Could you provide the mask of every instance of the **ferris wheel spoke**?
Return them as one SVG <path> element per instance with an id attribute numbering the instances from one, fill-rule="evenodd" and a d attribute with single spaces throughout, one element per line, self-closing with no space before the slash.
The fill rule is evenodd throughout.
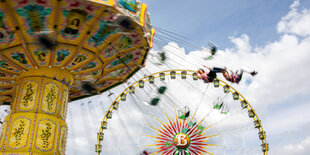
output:
<path id="1" fill-rule="evenodd" d="M 184 80 L 184 83 L 191 87 L 196 88 L 193 90 L 200 90 L 200 88 L 199 88 L 191 83 L 190 84 L 188 80 Z M 209 98 L 210 96 L 209 95 L 205 93 Z M 210 84 L 209 82 L 208 85 Z M 169 63 L 168 64 L 169 66 Z M 171 64 L 171 66 L 172 66 L 172 65 Z"/>
<path id="2" fill-rule="evenodd" d="M 208 140 L 212 139 L 213 138 L 217 138 L 222 137 L 224 138 L 225 136 L 239 133 L 244 133 L 241 131 L 247 130 L 253 127 L 248 126 L 250 127 L 240 128 L 235 130 L 222 132 L 220 133 L 215 134 L 209 137 L 208 136 Z M 215 149 L 220 147 L 221 148 L 225 148 L 227 146 L 224 141 L 224 144 L 215 144 L 217 145 L 208 144 L 210 150 L 211 149 Z M 243 144 L 240 144 L 243 146 L 238 146 L 228 147 L 226 148 L 231 148 L 238 149 L 236 148 L 242 149 L 246 148 L 245 142 L 243 139 Z M 259 150 L 261 148 L 255 147 L 248 147 L 251 148 L 255 148 Z"/>
<path id="3" fill-rule="evenodd" d="M 154 117 L 157 121 L 158 123 L 159 121 L 159 125 L 162 126 L 163 126 L 163 124 L 157 116 L 151 111 L 147 108 L 145 108 L 146 111 Z M 131 95 L 136 97 L 140 102 L 142 105 L 142 107 L 145 106 L 147 105 L 143 104 L 143 101 L 139 98 L 138 98 L 136 94 L 131 94 Z M 140 108 L 140 104 L 136 104 L 139 106 Z"/>
<path id="4" fill-rule="evenodd" d="M 144 105 L 145 105 L 141 99 L 135 94 L 137 93 L 132 94 L 131 92 L 130 94 L 133 98 L 135 101 L 136 104 L 137 102 L 136 106 L 137 105 L 140 110 L 141 110 L 142 107 L 143 109 L 144 110 L 150 111 L 148 109 L 148 108 L 145 107 Z M 128 88 L 123 85 L 123 86 L 126 90 Z M 145 94 L 150 95 L 148 93 Z M 141 105 L 143 106 L 140 106 Z"/>
<path id="5" fill-rule="evenodd" d="M 130 120 L 134 122 L 134 126 L 140 126 L 140 128 L 132 127 L 127 128 L 122 127 L 126 135 L 130 135 L 134 145 L 132 149 L 142 150 L 138 148 L 144 144 L 144 148 L 153 150 L 149 153 L 158 154 L 173 154 L 177 151 L 176 146 L 168 147 L 173 137 L 182 132 L 186 132 L 192 142 L 187 151 L 193 154 L 216 154 L 220 151 L 224 154 L 231 152 L 238 152 L 238 154 L 246 154 L 260 150 L 260 147 L 252 147 L 246 146 L 244 134 L 252 133 L 251 127 L 243 127 L 247 122 L 240 122 L 241 127 L 234 124 L 226 123 L 233 119 L 242 121 L 245 117 L 236 114 L 241 113 L 241 108 L 237 110 L 234 105 L 231 106 L 232 110 L 228 113 L 219 113 L 214 106 L 216 98 L 225 101 L 225 106 L 229 106 L 232 102 L 226 99 L 232 91 L 227 92 L 226 88 L 222 96 L 219 91 L 211 91 L 210 83 L 202 87 L 198 88 L 197 82 L 203 82 L 200 80 L 193 82 L 190 80 L 181 80 L 185 82 L 179 83 L 179 80 L 171 80 L 170 74 L 172 70 L 168 70 L 151 75 L 155 77 L 155 83 L 148 83 L 148 79 L 149 71 L 144 68 L 140 73 L 135 76 L 134 80 L 138 81 L 143 80 L 145 83 L 143 89 L 136 89 L 134 93 L 130 93 L 128 87 L 123 91 L 127 94 L 129 102 L 134 101 L 133 107 L 144 114 L 144 117 L 135 117 L 128 111 L 122 115 L 121 119 L 125 122 L 124 126 L 128 125 L 126 120 Z M 185 104 L 187 101 L 177 97 L 182 94 L 179 88 L 185 88 L 192 93 L 199 94 L 195 96 L 196 104 Z M 162 85 L 157 80 L 159 73 L 165 73 L 165 85 L 168 86 L 168 90 L 162 94 L 156 92 Z M 192 112 L 188 119 L 180 119 L 177 111 L 182 110 L 182 106 L 191 106 Z M 160 104 L 152 107 L 144 102 L 147 98 L 154 98 L 152 97 L 160 97 Z M 238 140 L 241 136 L 243 139 L 237 143 L 233 143 L 233 139 Z M 131 86 L 138 87 L 137 81 L 130 85 Z M 186 155 L 185 151 L 181 151 L 179 155 Z M 187 71 L 187 76 L 195 71 Z M 179 76 L 181 70 L 175 70 Z M 117 148 L 127 147 L 124 144 Z M 188 123 L 194 124 L 194 126 L 189 126 Z M 182 79 L 184 79 L 184 75 L 182 71 Z M 218 90 L 215 85 L 213 89 Z M 230 128 L 220 128 L 226 126 Z M 199 137 L 194 133 L 199 133 Z M 180 95 L 174 95 L 180 92 Z M 188 96 L 185 93 L 183 97 Z M 233 94 L 234 101 L 236 98 Z M 221 83 L 220 86 L 225 87 Z M 184 129 L 187 128 L 188 132 Z M 172 62 L 170 60 L 168 64 Z M 208 152 L 203 152 L 208 150 Z"/>
<path id="6" fill-rule="evenodd" d="M 246 147 L 241 146 L 227 145 L 217 145 L 219 146 L 214 146 L 211 148 L 210 146 L 210 149 L 219 149 L 234 150 L 252 150 L 259 151 L 260 153 L 261 149 L 262 148 L 256 147 L 250 147 L 244 146 Z"/>
<path id="7" fill-rule="evenodd" d="M 148 129 L 157 131 L 155 127 L 155 130 L 154 127 L 151 125 L 146 124 L 142 124 L 139 120 L 136 120 L 136 118 L 130 118 L 133 116 L 131 115 L 126 112 L 125 114 L 127 115 L 125 116 L 131 120 L 133 120 L 139 124 L 143 127 L 150 128 Z M 132 132 L 129 130 L 124 130 L 129 133 L 127 134 L 134 135 L 135 135 L 139 137 L 145 137 L 149 135 L 142 134 L 142 129 L 141 127 L 138 133 L 136 132 Z"/>
<path id="8" fill-rule="evenodd" d="M 192 121 L 194 118 L 202 102 L 206 92 L 208 90 L 209 86 L 209 83 L 205 90 L 203 95 L 202 96 L 198 105 L 196 108 L 194 113 L 190 121 Z"/>
<path id="9" fill-rule="evenodd" d="M 232 130 L 226 131 L 221 132 L 213 134 L 216 135 L 208 138 L 210 139 L 223 136 L 231 135 L 242 132 L 246 130 L 252 129 L 254 127 L 252 126 L 247 126 L 249 127 L 240 128 Z"/>
<path id="10" fill-rule="evenodd" d="M 154 89 L 149 85 L 145 85 L 145 88 L 143 88 L 143 91 L 150 97 L 148 98 L 152 98 L 153 97 L 148 94 L 150 93 L 147 93 L 145 89 L 146 89 L 146 88 L 150 90 L 152 92 L 154 92 Z M 154 85 L 158 88 L 157 89 L 160 87 L 156 85 Z M 138 98 L 136 94 L 135 96 Z M 156 90 L 155 89 L 155 91 L 156 91 Z M 140 100 L 141 100 L 141 99 L 140 98 Z M 142 100 L 142 102 L 143 102 L 143 101 Z M 159 106 L 160 106 L 160 105 L 159 104 Z"/>
<path id="11" fill-rule="evenodd" d="M 213 112 L 213 109 L 211 109 L 199 122 L 199 123 L 195 125 L 197 127 L 201 125 L 203 126 L 207 126 L 203 128 L 205 129 L 202 129 L 202 133 L 205 134 L 205 131 L 210 128 L 215 126 L 221 122 L 223 122 L 223 121 L 228 119 L 230 117 L 235 113 L 238 111 L 236 111 L 230 115 L 227 116 L 222 119 L 218 120 L 210 125 L 208 126 L 203 123 L 206 118 Z M 197 136 L 198 135 L 193 132 L 189 133 L 192 134 L 190 135 L 194 137 L 192 138 L 197 137 Z"/>
<path id="12" fill-rule="evenodd" d="M 215 110 L 211 109 L 198 123 L 199 124 L 194 125 L 197 127 L 204 122 L 204 120 Z M 194 132 L 190 133 L 193 134 L 194 134 Z M 204 129 L 203 131 L 205 131 Z M 192 120 L 193 120 L 193 119 L 192 118 Z"/>
<path id="13" fill-rule="evenodd" d="M 179 109 L 183 106 L 180 105 L 183 105 L 179 102 L 181 101 L 177 101 L 179 100 L 173 98 L 170 94 L 166 94 L 162 95 L 164 96 L 168 99 L 169 99 L 170 102 L 167 102 L 165 103 L 168 104 L 173 107 L 171 108 L 173 109 Z M 171 103 L 173 104 L 171 105 L 170 103 Z"/>
<path id="14" fill-rule="evenodd" d="M 169 94 L 165 93 L 167 94 L 162 94 L 164 95 L 160 98 L 163 98 L 163 96 L 167 97 L 167 100 L 168 98 L 170 102 L 165 102 L 165 105 L 169 105 L 167 108 L 169 107 L 169 109 L 172 113 L 174 110 L 175 109 L 180 109 L 182 104 L 177 99 L 173 100 L 175 99 Z M 160 107 L 161 105 L 160 106 L 159 104 L 160 109 L 162 109 L 162 107 Z M 170 104 L 171 102 L 172 104 L 173 105 Z M 170 107 L 171 106 L 173 107 Z"/>
<path id="15" fill-rule="evenodd" d="M 165 95 L 171 100 L 174 105 L 175 106 L 179 108 L 180 106 L 181 105 L 179 100 L 178 99 L 173 97 L 172 94 L 174 93 L 171 93 L 171 97 L 169 94 L 166 93 L 162 95 Z M 158 88 L 160 88 L 160 86 L 155 83 L 151 84 L 155 86 Z M 167 79 L 169 79 L 168 77 Z"/>
<path id="16" fill-rule="evenodd" d="M 128 113 L 126 110 L 122 113 L 124 114 L 128 117 L 126 118 L 130 118 L 132 120 L 133 120 L 142 126 L 146 127 L 152 130 L 152 128 L 151 128 L 145 124 L 142 124 L 141 121 L 137 120 L 137 118 L 131 118 L 133 116 L 132 114 L 128 114 Z M 141 101 L 138 97 L 136 100 L 134 96 L 136 95 L 132 95 L 133 98 L 137 104 L 135 104 L 139 106 L 137 107 L 140 108 L 140 111 L 142 107 L 144 110 L 148 110 L 143 107 L 143 105 L 141 108 L 139 101 L 138 101 L 139 99 L 141 103 Z M 152 124 L 154 121 L 150 121 L 149 116 L 145 116 L 147 117 L 143 117 L 147 122 Z"/>
<path id="17" fill-rule="evenodd" d="M 130 143 L 133 143 L 131 144 L 136 145 L 132 137 L 134 135 L 138 135 L 137 133 L 133 132 L 132 132 L 129 130 L 128 129 L 125 124 L 121 115 L 120 116 L 118 111 L 117 110 L 116 114 L 118 117 L 119 121 L 121 125 L 124 130 L 115 131 L 115 130 L 113 131 L 118 133 L 116 134 L 118 138 L 118 148 L 121 146 L 120 143 L 121 142 L 120 137 L 120 131 L 125 131 L 121 133 L 125 133 L 129 138 Z M 138 147 L 134 146 L 132 146 L 136 148 Z M 111 129 L 110 131 L 112 132 Z"/>
<path id="18" fill-rule="evenodd" d="M 181 104 L 180 104 L 178 100 L 169 95 L 169 94 L 166 93 L 162 95 L 166 96 L 171 102 L 171 103 L 173 103 L 172 107 L 173 105 L 173 109 L 176 105 L 178 109 L 179 108 Z M 155 84 L 151 84 L 157 87 L 157 88 L 161 87 L 159 86 L 158 85 L 154 83 Z M 155 91 L 151 88 L 150 89 L 151 91 Z M 166 103 L 170 103 L 170 102 L 166 102 Z M 146 88 L 148 88 L 147 86 Z"/>
<path id="19" fill-rule="evenodd" d="M 149 113 L 148 114 L 152 114 L 150 115 L 154 116 L 154 114 L 148 110 L 148 109 L 144 107 L 144 105 L 143 101 L 134 94 L 131 94 L 131 95 L 135 101 L 135 103 L 138 103 L 136 104 L 140 110 L 144 111 L 148 111 Z M 149 123 L 157 122 L 160 126 L 161 124 L 156 121 L 152 121 L 149 119 L 150 117 L 151 116 L 147 115 L 147 117 L 144 117 L 148 122 Z M 141 105 L 142 103 L 142 107 Z M 129 113 L 128 115 L 130 115 Z M 135 120 L 134 118 L 133 120 Z"/>
<path id="20" fill-rule="evenodd" d="M 169 94 L 164 94 L 167 95 L 167 97 L 171 98 L 171 101 L 173 101 L 173 103 L 175 103 L 174 100 L 177 100 L 176 98 L 173 97 L 173 93 L 172 93 L 171 88 L 172 87 L 170 83 L 170 78 L 167 78 L 168 79 L 168 84 L 169 84 L 170 90 L 171 93 L 170 94 L 171 94 L 171 96 Z M 185 80 L 186 82 L 187 80 Z M 190 85 L 191 87 L 192 85 Z M 208 88 L 209 85 L 207 87 Z M 159 86 L 156 86 L 159 87 Z M 180 104 L 177 104 L 180 105 Z M 205 91 L 205 92 L 207 92 Z M 168 103 L 170 103 L 168 102 Z M 178 107 L 180 107 L 178 106 Z M 156 84 L 155 84 L 156 85 Z M 206 94 L 206 93 L 205 93 Z M 173 98 L 173 99 L 172 98 Z M 203 99 L 203 98 L 202 98 Z M 201 103 L 201 102 L 200 102 Z M 176 104 L 175 104 L 176 105 Z M 179 108 L 178 109 L 179 109 Z"/>
<path id="21" fill-rule="evenodd" d="M 169 88 L 168 88 L 170 93 L 173 99 L 174 97 L 172 92 L 172 88 L 170 80 L 172 79 L 168 78 L 167 82 L 168 80 L 168 84 Z"/>
<path id="22" fill-rule="evenodd" d="M 219 120 L 218 120 L 205 128 L 203 129 L 206 130 L 212 127 L 216 126 L 221 123 L 224 122 L 233 116 L 233 115 L 242 110 L 243 109 L 239 110 L 236 110 L 229 115 L 228 115 L 223 118 Z M 203 121 L 205 118 L 207 117 L 203 118 Z"/>
<path id="23" fill-rule="evenodd" d="M 112 147 L 108 148 L 102 148 L 103 152 L 108 152 L 123 151 L 137 149 L 137 148 L 142 149 L 148 147 L 145 145 L 140 145 L 138 146 L 129 146 L 125 147 L 111 148 Z"/>
<path id="24" fill-rule="evenodd" d="M 133 120 L 134 121 L 142 126 L 149 128 L 150 130 L 154 130 L 145 124 L 142 124 L 140 121 L 135 118 L 132 118 L 132 115 L 127 113 L 128 112 L 124 113 L 128 119 Z M 146 118 L 148 122 L 152 122 L 150 121 Z"/>
<path id="25" fill-rule="evenodd" d="M 142 126 L 145 126 L 145 124 L 142 124 L 141 121 L 137 120 L 137 118 L 133 118 L 131 117 L 133 117 L 133 115 L 128 113 L 126 110 L 121 113 L 124 114 L 125 114 L 127 118 L 131 118 L 133 119 L 130 120 L 133 120 Z M 154 122 L 152 121 L 150 121 L 149 116 L 145 117 L 143 117 L 146 121 L 150 123 L 150 122 Z M 112 101 L 110 102 L 113 102 L 110 98 L 108 98 Z M 137 100 L 134 101 L 137 102 Z"/>

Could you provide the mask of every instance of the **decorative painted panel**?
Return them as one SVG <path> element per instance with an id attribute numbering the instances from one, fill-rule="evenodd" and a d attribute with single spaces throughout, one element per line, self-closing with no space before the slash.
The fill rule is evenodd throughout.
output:
<path id="1" fill-rule="evenodd" d="M 17 5 L 23 6 L 21 7 L 20 7 L 16 10 L 17 14 L 21 17 L 22 21 L 21 22 L 25 23 L 26 28 L 28 36 L 29 35 L 35 35 L 36 32 L 44 31 L 45 29 L 45 32 L 47 28 L 46 26 L 48 23 L 48 21 L 46 17 L 50 15 L 52 9 L 44 6 L 44 3 L 43 5 L 39 4 L 27 3 L 25 0 L 25 3 L 19 2 Z"/>
<path id="2" fill-rule="evenodd" d="M 19 39 L 17 38 L 15 33 L 14 32 L 14 27 L 12 23 L 9 19 L 9 16 L 7 12 L 2 5 L 4 4 L 0 4 L 1 9 L 0 10 L 0 49 L 8 48 L 14 46 L 15 46 L 19 43 Z"/>
<path id="3" fill-rule="evenodd" d="M 60 15 L 58 19 L 59 19 L 59 26 L 57 31 L 61 34 L 56 38 L 60 42 L 66 42 L 72 44 L 79 44 L 83 37 L 87 32 L 87 31 L 97 18 L 102 10 L 102 8 L 90 2 L 82 0 L 64 0 L 61 4 L 62 6 L 59 13 Z"/>
<path id="4" fill-rule="evenodd" d="M 72 62 L 66 67 L 70 69 L 71 68 L 81 63 L 83 63 L 90 57 L 86 54 L 82 53 L 80 54 L 79 54 L 74 58 L 73 62 Z"/>
<path id="5" fill-rule="evenodd" d="M 98 20 L 97 24 L 89 31 L 91 31 L 90 36 L 87 40 L 87 41 L 84 45 L 85 48 L 90 50 L 93 51 L 100 51 L 104 48 L 111 42 L 112 42 L 120 36 L 120 34 L 119 32 L 121 31 L 119 25 L 115 19 L 116 18 L 118 17 L 114 16 L 119 13 L 116 10 L 112 9 L 106 9 L 106 11 L 102 14 Z"/>
<path id="6" fill-rule="evenodd" d="M 43 151 L 51 151 L 53 148 L 55 136 L 55 133 L 56 125 L 52 120 L 48 119 L 41 119 L 38 123 L 36 136 L 35 143 L 35 147 L 40 150 Z"/>
<path id="7" fill-rule="evenodd" d="M 46 83 L 44 89 L 43 100 L 41 106 L 41 110 L 47 113 L 51 114 L 56 112 L 57 104 L 59 93 L 59 88 L 56 84 L 52 83 Z"/>
<path id="8" fill-rule="evenodd" d="M 14 75 L 6 73 L 0 71 L 0 77 L 10 78 L 14 78 L 18 76 L 16 75 Z M 14 80 L 16 79 L 11 79 Z"/>
<path id="9" fill-rule="evenodd" d="M 34 81 L 30 80 L 32 81 L 26 81 L 28 82 L 24 83 L 22 92 L 20 100 L 19 109 L 19 110 L 24 111 L 28 111 L 33 109 L 35 105 L 36 101 L 37 94 L 38 88 L 38 83 Z"/>
<path id="10" fill-rule="evenodd" d="M 100 77 L 102 72 L 101 70 L 96 70 L 96 71 L 88 73 L 75 75 L 76 78 L 79 79 L 96 79 Z"/>
<path id="11" fill-rule="evenodd" d="M 13 149 L 17 149 L 25 147 L 27 145 L 29 132 L 30 130 L 31 121 L 29 118 L 23 117 L 19 117 L 15 119 L 14 120 L 12 124 L 10 137 L 9 142 L 9 147 Z"/>
<path id="12" fill-rule="evenodd" d="M 144 19 L 145 17 L 144 21 L 145 19 L 145 29 L 147 33 L 147 37 L 149 42 L 151 41 L 152 33 L 152 28 L 150 22 L 149 15 L 145 15 Z"/>
<path id="13" fill-rule="evenodd" d="M 31 66 L 29 62 L 30 62 L 26 56 L 23 50 L 17 50 L 17 51 L 10 53 L 10 56 L 11 60 L 12 60 L 19 64 L 20 65 L 21 65 L 27 68 L 30 68 Z"/>
<path id="14" fill-rule="evenodd" d="M 135 0 L 116 0 L 117 3 L 116 3 L 118 7 L 123 8 L 122 11 L 126 13 L 128 15 L 136 20 L 140 20 L 141 9 L 141 5 L 138 5 L 138 2 Z"/>
<path id="15" fill-rule="evenodd" d="M 29 47 L 30 52 L 31 50 L 31 54 L 34 59 L 38 65 L 39 64 L 41 66 L 47 66 L 49 61 L 50 61 L 50 57 L 51 51 L 47 49 L 40 46 L 38 46 L 34 44 L 30 44 Z"/>
<path id="16" fill-rule="evenodd" d="M 93 2 L 100 3 L 106 5 L 113 5 L 114 4 L 114 0 L 92 0 Z"/>
<path id="17" fill-rule="evenodd" d="M 78 68 L 80 69 L 74 70 L 74 73 L 80 74 L 83 73 L 81 74 L 92 72 L 96 70 L 100 70 L 98 69 L 103 68 L 103 63 L 99 60 L 98 59 L 96 60 L 83 65 L 83 67 Z"/>
<path id="18" fill-rule="evenodd" d="M 123 65 L 131 63 L 138 64 L 139 64 L 139 60 L 143 60 L 140 58 L 145 54 L 140 52 L 144 50 L 138 50 L 140 51 L 135 51 L 128 53 L 121 54 L 123 55 L 120 58 L 116 59 L 113 61 L 108 65 L 107 64 L 106 70 L 108 70 L 115 67 L 119 65 Z"/>
<path id="19" fill-rule="evenodd" d="M 58 152 L 60 155 L 64 155 L 65 154 L 65 150 L 67 135 L 67 130 L 66 126 L 61 126 L 59 140 L 59 145 Z"/>
<path id="20" fill-rule="evenodd" d="M 132 12 L 136 13 L 138 11 L 138 7 L 137 2 L 136 0 L 120 0 L 119 3 L 122 7 Z"/>
<path id="21" fill-rule="evenodd" d="M 63 96 L 61 105 L 60 114 L 61 118 L 64 120 L 65 120 L 67 109 L 68 102 L 67 104 L 68 100 L 68 91 L 66 88 L 63 92 Z"/>
<path id="22" fill-rule="evenodd" d="M 12 113 L 13 111 L 16 112 L 17 104 L 18 103 L 20 102 L 18 102 L 20 95 L 19 96 L 20 92 L 20 87 L 18 84 L 16 87 L 15 85 L 14 91 L 15 91 L 13 99 L 14 99 L 11 105 L 12 105 L 11 108 Z"/>
<path id="23" fill-rule="evenodd" d="M 112 36 L 120 31 L 116 23 L 111 21 L 102 20 L 99 24 L 99 26 L 95 32 L 93 33 L 92 37 L 90 37 L 88 41 L 88 45 L 94 47 L 99 47 L 103 44 L 106 44 L 106 39 L 111 36 Z"/>
<path id="24" fill-rule="evenodd" d="M 118 77 L 119 78 L 123 78 L 126 74 L 127 76 L 129 72 L 130 74 L 130 70 L 127 68 L 122 68 L 111 72 L 104 77 L 105 78 L 114 78 Z"/>
<path id="25" fill-rule="evenodd" d="M 0 58 L 0 67 L 5 70 L 18 73 L 19 71 L 20 73 L 20 71 L 13 67 L 5 61 Z"/>
<path id="26" fill-rule="evenodd" d="M 101 91 L 105 88 L 113 85 L 119 82 L 118 80 L 108 80 L 110 81 L 105 81 L 101 82 L 98 86 L 97 84 L 97 89 Z"/>
<path id="27" fill-rule="evenodd" d="M 132 50 L 138 50 L 134 48 L 138 48 L 142 46 L 143 46 L 142 43 L 141 38 L 137 37 L 140 36 L 136 33 L 133 33 L 133 34 L 126 36 L 128 35 L 124 35 L 117 40 L 114 45 L 108 45 L 106 49 L 104 49 L 104 51 L 101 56 L 102 60 L 104 60 L 113 56 L 118 53 L 119 54 L 121 54 L 127 50 L 125 49 L 129 49 L 132 48 Z"/>
<path id="28" fill-rule="evenodd" d="M 8 22 L 5 18 L 6 18 L 5 12 L 4 10 L 0 10 L 0 44 L 8 44 L 14 41 L 15 39 L 15 35 L 12 29 L 12 28 L 7 26 Z"/>
<path id="29" fill-rule="evenodd" d="M 4 58 L 5 57 L 10 61 L 16 65 L 17 65 L 23 68 L 28 68 L 32 67 L 31 63 L 26 54 L 24 48 L 23 48 L 20 46 L 16 46 L 8 49 L 6 49 L 0 52 L 3 54 Z"/>
<path id="30" fill-rule="evenodd" d="M 66 45 L 67 46 L 62 46 L 56 47 L 56 53 L 54 61 L 54 65 L 57 66 L 65 65 L 63 63 L 67 61 L 69 60 L 67 59 L 69 59 L 71 55 L 76 49 L 74 46 Z"/>
<path id="31" fill-rule="evenodd" d="M 8 125 L 7 121 L 4 121 L 2 125 L 2 128 L 0 130 L 0 148 L 2 148 L 4 144 L 5 134 L 6 134 L 7 126 Z"/>
<path id="32" fill-rule="evenodd" d="M 56 11 L 56 9 L 53 9 L 58 1 L 38 0 L 33 1 L 27 0 L 22 0 L 24 1 L 16 0 L 11 0 L 7 2 L 12 6 L 14 12 L 11 13 L 13 13 L 20 27 L 20 31 L 24 37 L 25 42 L 32 42 L 37 40 L 37 35 L 40 34 L 45 33 L 43 34 L 49 33 L 53 29 L 54 23 L 54 19 Z"/>

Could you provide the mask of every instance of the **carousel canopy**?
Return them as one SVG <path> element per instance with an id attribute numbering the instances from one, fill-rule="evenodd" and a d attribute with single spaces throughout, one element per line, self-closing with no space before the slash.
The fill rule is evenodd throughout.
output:
<path id="1" fill-rule="evenodd" d="M 90 1 L 82 0 L 5 0 L 0 2 L 0 104 L 8 104 L 12 101 L 13 91 L 15 85 L 21 74 L 31 72 L 36 69 L 49 68 L 57 68 L 69 71 L 74 74 L 74 81 L 71 82 L 69 100 L 75 100 L 103 92 L 121 83 L 132 76 L 138 70 L 143 66 L 146 57 L 152 45 L 152 39 L 154 32 L 150 24 L 149 16 L 146 12 L 147 6 L 135 0 L 94 0 Z M 70 84 L 64 78 L 63 83 Z"/>

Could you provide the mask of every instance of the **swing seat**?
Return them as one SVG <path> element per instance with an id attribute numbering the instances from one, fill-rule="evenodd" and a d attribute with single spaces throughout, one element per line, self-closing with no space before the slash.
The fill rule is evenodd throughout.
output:
<path id="1" fill-rule="evenodd" d="M 119 107 L 119 102 L 115 101 L 117 102 L 114 102 L 113 107 L 113 109 L 117 110 Z"/>
<path id="2" fill-rule="evenodd" d="M 186 71 L 182 71 L 181 73 L 181 77 L 182 79 L 186 79 L 187 72 Z"/>

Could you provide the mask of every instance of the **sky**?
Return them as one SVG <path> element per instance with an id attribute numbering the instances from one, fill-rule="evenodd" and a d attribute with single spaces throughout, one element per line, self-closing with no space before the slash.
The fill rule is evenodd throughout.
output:
<path id="1" fill-rule="evenodd" d="M 161 49 L 157 47 L 153 49 L 146 63 L 146 67 L 129 81 L 133 82 L 147 72 L 151 73 L 167 69 L 175 68 L 196 70 L 203 65 L 225 67 L 234 70 L 245 68 L 259 71 L 255 78 L 245 74 L 240 84 L 232 84 L 236 89 L 244 95 L 254 108 L 262 122 L 270 148 L 270 155 L 308 155 L 310 151 L 310 97 L 310 70 L 305 67 L 310 66 L 310 0 L 304 0 L 236 0 L 232 1 L 214 0 L 197 0 L 193 1 L 183 0 L 142 0 L 148 4 L 151 19 L 151 23 L 155 26 L 187 37 L 198 46 L 208 48 L 208 41 L 216 43 L 219 49 L 214 59 L 205 62 L 204 58 L 209 54 L 205 50 L 186 47 L 172 41 L 164 46 L 168 59 L 165 65 L 159 66 L 154 65 L 153 58 Z M 123 91 L 125 84 L 110 90 L 115 94 L 109 98 L 106 93 L 91 98 L 69 103 L 67 122 L 69 127 L 66 154 L 94 154 L 94 142 L 101 121 L 107 108 L 114 99 L 115 95 Z M 138 106 L 134 107 L 135 100 L 128 100 L 129 104 L 122 104 L 119 110 L 133 109 L 133 113 L 137 120 L 147 116 L 148 112 L 139 110 Z M 115 127 L 123 125 L 121 120 L 127 120 L 120 111 L 114 116 L 116 121 L 112 122 Z M 113 135 L 106 135 L 109 145 L 114 145 Z M 240 121 L 234 120 L 226 126 L 240 125 Z M 131 125 L 124 121 L 125 125 L 133 130 L 135 124 Z M 254 140 L 249 139 L 247 146 L 251 146 Z M 174 95 L 183 95 L 184 92 L 175 92 Z M 249 137 L 258 135 L 250 131 Z M 119 154 L 135 154 L 123 151 Z M 189 106 L 197 101 L 193 99 L 193 103 L 186 102 Z M 219 79 L 225 79 L 221 75 Z M 161 104 L 162 108 L 168 108 Z M 150 91 L 151 96 L 155 94 Z M 87 104 L 89 100 L 92 104 Z M 194 93 L 190 95 L 198 95 Z"/>
<path id="2" fill-rule="evenodd" d="M 207 47 L 207 43 L 211 40 L 217 44 L 219 51 L 213 60 L 207 61 L 202 60 L 209 54 L 205 50 L 188 48 L 173 42 L 168 43 L 165 47 L 169 59 L 166 65 L 160 66 L 152 65 L 151 61 L 155 61 L 152 57 L 158 53 L 160 49 L 152 50 L 143 72 L 139 72 L 131 81 L 137 79 L 146 72 L 154 72 L 166 69 L 176 68 L 197 69 L 203 65 L 225 67 L 233 70 L 244 68 L 259 71 L 258 75 L 254 77 L 246 75 L 239 85 L 232 85 L 247 98 L 254 108 L 262 122 L 267 134 L 267 140 L 270 146 L 270 154 L 277 155 L 307 155 L 310 151 L 310 112 L 310 84 L 309 80 L 310 72 L 306 67 L 310 65 L 310 2 L 305 0 L 285 1 L 280 0 L 248 1 L 243 0 L 233 1 L 206 1 L 198 0 L 194 2 L 182 0 L 175 1 L 145 0 L 148 5 L 152 24 L 158 27 L 190 38 L 197 41 L 197 45 Z M 68 116 L 69 134 L 67 154 L 85 154 L 94 150 L 94 146 L 90 141 L 95 138 L 99 127 L 99 123 L 104 114 L 104 110 L 113 98 L 108 99 L 106 93 L 91 99 L 94 107 L 81 107 L 80 103 L 85 103 L 89 100 L 70 103 Z M 123 90 L 125 86 L 120 86 L 110 91 L 116 94 Z M 129 108 L 128 104 L 120 107 Z M 110 138 L 108 143 L 114 143 Z M 239 121 L 233 121 L 232 124 L 236 123 Z"/>
<path id="3" fill-rule="evenodd" d="M 236 0 L 232 1 L 226 0 L 197 0 L 193 1 L 183 0 L 144 0 L 142 1 L 148 4 L 148 10 L 151 16 L 152 24 L 158 27 L 175 32 L 202 42 L 201 45 L 206 45 L 210 40 L 218 44 L 223 49 L 233 46 L 232 42 L 227 38 L 230 36 L 239 36 L 242 34 L 246 34 L 251 38 L 250 42 L 252 46 L 264 45 L 275 40 L 281 36 L 277 31 L 276 25 L 281 18 L 289 12 L 289 5 L 294 1 L 292 0 L 243 0 Z M 297 7 L 302 10 L 310 7 L 310 1 L 305 0 L 301 0 L 301 4 Z"/>

